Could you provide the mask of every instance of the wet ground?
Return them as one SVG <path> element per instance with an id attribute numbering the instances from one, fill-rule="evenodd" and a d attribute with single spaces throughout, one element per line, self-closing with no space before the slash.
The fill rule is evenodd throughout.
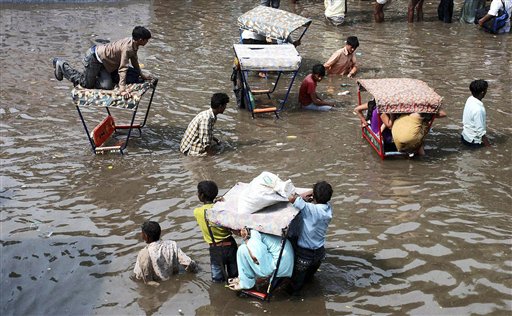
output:
<path id="1" fill-rule="evenodd" d="M 479 314 L 508 315 L 512 307 L 511 151 L 512 43 L 511 35 L 495 36 L 477 30 L 474 25 L 440 23 L 436 16 L 437 3 L 425 2 L 425 22 L 406 24 L 406 0 L 395 0 L 386 11 L 386 23 L 374 24 L 370 1 L 349 0 L 346 25 L 336 28 L 324 22 L 322 1 L 300 1 L 295 6 L 283 0 L 281 8 L 314 19 L 299 48 L 303 62 L 288 105 L 278 121 L 267 115 L 255 119 L 232 103 L 216 124 L 216 135 L 225 143 L 220 155 L 192 160 L 179 154 L 179 142 L 186 126 L 196 113 L 207 108 L 212 92 L 226 92 L 234 99 L 229 81 L 233 56 L 232 45 L 238 38 L 236 18 L 253 7 L 257 1 L 171 1 L 157 0 L 146 2 L 125 1 L 102 4 L 53 4 L 19 5 L 2 4 L 0 14 L 1 60 L 4 67 L 0 75 L 1 197 L 1 310 L 4 315 L 51 314 L 63 315 L 102 314 L 228 315 L 235 314 L 313 315 L 372 314 L 456 315 Z M 213 179 L 223 193 L 239 181 L 247 182 L 266 169 L 305 188 L 322 179 L 332 183 L 334 216 L 328 231 L 326 259 L 313 284 L 305 288 L 303 300 L 294 301 L 278 292 L 271 304 L 237 297 L 233 292 L 210 281 L 208 251 L 191 211 L 200 204 L 195 193 L 198 180 Z M 358 35 L 361 44 L 357 57 L 360 62 L 359 78 L 409 77 L 424 80 L 442 96 L 449 118 L 437 120 L 426 142 L 426 158 L 381 160 L 361 137 L 352 108 L 357 102 L 355 81 L 330 77 L 319 85 L 319 91 L 338 102 L 338 110 L 330 113 L 305 113 L 297 108 L 298 84 L 316 62 L 324 62 L 348 35 Z M 128 155 L 93 155 L 70 97 L 71 83 L 55 81 L 50 59 L 59 55 L 78 67 L 85 50 L 97 39 L 118 39 L 129 35 L 134 25 L 145 25 L 154 33 L 151 42 L 139 51 L 140 62 L 160 80 L 144 135 L 129 142 Z M 196 275 L 183 273 L 155 288 L 130 280 L 137 253 L 144 245 L 139 238 L 140 223 L 148 219 L 160 221 L 164 238 L 175 239 L 185 252 L 198 261 L 202 270 Z M 480 78 L 490 81 L 486 99 L 488 132 L 494 147 L 470 152 L 459 144 L 462 112 L 470 81 Z M 88 119 L 99 121 L 98 111 L 86 111 Z M 455 19 L 462 3 L 456 2 Z M 347 97 L 337 94 L 349 89 Z"/>

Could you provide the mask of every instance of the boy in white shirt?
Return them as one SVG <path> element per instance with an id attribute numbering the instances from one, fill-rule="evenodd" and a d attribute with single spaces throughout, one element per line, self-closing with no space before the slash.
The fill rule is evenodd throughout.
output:
<path id="1" fill-rule="evenodd" d="M 472 94 L 467 100 L 463 112 L 463 130 L 461 136 L 461 140 L 464 145 L 472 147 L 490 146 L 490 143 L 486 135 L 486 113 L 485 108 L 481 100 L 483 99 L 486 94 L 488 87 L 488 83 L 484 80 L 476 80 L 470 83 L 470 90 Z"/>
<path id="2" fill-rule="evenodd" d="M 197 264 L 178 247 L 175 241 L 169 240 L 160 240 L 161 230 L 160 226 L 157 222 L 151 221 L 145 221 L 141 228 L 141 236 L 147 245 L 139 252 L 136 263 L 134 268 L 134 272 L 136 279 L 142 279 L 145 283 L 159 281 L 166 281 L 174 274 L 178 274 L 180 265 L 184 267 L 187 272 L 197 272 Z"/>

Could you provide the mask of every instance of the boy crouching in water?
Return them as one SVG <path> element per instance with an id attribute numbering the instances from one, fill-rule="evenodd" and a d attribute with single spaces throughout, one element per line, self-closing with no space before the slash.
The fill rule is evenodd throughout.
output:
<path id="1" fill-rule="evenodd" d="M 142 226 L 142 238 L 148 245 L 139 252 L 134 269 L 136 279 L 143 279 L 145 283 L 159 281 L 165 281 L 169 279 L 171 275 L 178 273 L 180 264 L 189 272 L 197 272 L 197 266 L 194 260 L 189 257 L 178 247 L 176 242 L 171 240 L 160 240 L 161 230 L 160 226 L 157 222 L 151 221 L 145 221 Z"/>
<path id="2" fill-rule="evenodd" d="M 311 280 L 325 257 L 325 248 L 324 248 L 326 232 L 329 224 L 332 218 L 332 208 L 329 202 L 332 196 L 333 191 L 331 185 L 324 181 L 319 181 L 313 187 L 313 192 L 307 192 L 301 195 L 295 194 L 288 199 L 299 210 L 302 217 L 302 229 L 298 237 L 297 246 L 295 250 L 295 257 L 296 255 L 291 287 L 293 295 L 299 295 L 304 283 Z"/>
<path id="3" fill-rule="evenodd" d="M 211 265 L 211 273 L 212 281 L 217 283 L 224 282 L 231 278 L 236 278 L 238 275 L 237 263 L 236 261 L 237 245 L 230 230 L 226 228 L 217 226 L 210 226 L 206 216 L 206 211 L 212 207 L 218 193 L 218 188 L 215 182 L 211 181 L 200 181 L 197 186 L 197 192 L 199 200 L 205 204 L 202 206 L 194 209 L 194 215 L 203 234 L 203 238 L 209 246 L 210 259 Z"/>

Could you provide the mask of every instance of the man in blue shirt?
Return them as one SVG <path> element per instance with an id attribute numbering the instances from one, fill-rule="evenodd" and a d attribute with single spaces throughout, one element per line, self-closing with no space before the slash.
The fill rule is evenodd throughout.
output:
<path id="1" fill-rule="evenodd" d="M 325 257 L 325 238 L 328 226 L 332 218 L 332 209 L 329 203 L 333 192 L 331 185 L 324 181 L 320 181 L 313 186 L 313 192 L 306 193 L 301 196 L 297 195 L 292 196 L 288 199 L 299 210 L 302 217 L 302 230 L 298 237 L 297 246 L 295 250 L 296 259 L 292 279 L 292 287 L 293 295 L 298 295 L 305 282 L 311 280 Z"/>

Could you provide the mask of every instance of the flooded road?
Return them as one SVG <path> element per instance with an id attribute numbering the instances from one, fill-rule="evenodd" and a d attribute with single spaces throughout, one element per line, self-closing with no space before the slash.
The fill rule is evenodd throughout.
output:
<path id="1" fill-rule="evenodd" d="M 200 1 L 158 1 L 97 4 L 2 5 L 0 13 L 1 61 L 4 66 L 0 75 L 1 213 L 1 310 L 3 315 L 165 314 L 204 315 L 262 314 L 287 315 L 401 314 L 426 315 L 508 314 L 512 308 L 511 146 L 512 122 L 512 36 L 494 36 L 478 31 L 474 25 L 437 22 L 437 3 L 426 2 L 424 23 L 406 24 L 406 0 L 396 0 L 385 10 L 386 23 L 375 25 L 370 1 L 348 0 L 347 24 L 336 28 L 324 22 L 322 1 L 301 0 L 295 5 L 283 0 L 280 7 L 314 20 L 298 49 L 304 59 L 285 112 L 278 121 L 267 115 L 252 120 L 248 111 L 237 109 L 231 89 L 232 44 L 238 41 L 237 17 L 255 6 L 256 0 Z M 327 235 L 327 257 L 312 285 L 305 288 L 303 301 L 292 301 L 283 293 L 277 293 L 271 304 L 240 298 L 221 285 L 211 283 L 208 250 L 191 211 L 200 204 L 195 193 L 198 180 L 214 179 L 223 194 L 238 181 L 248 182 L 263 171 L 270 171 L 302 188 L 322 179 L 332 183 L 334 216 Z M 134 25 L 148 26 L 154 37 L 139 52 L 139 61 L 160 80 L 144 134 L 130 141 L 127 155 L 93 155 L 70 96 L 71 83 L 54 79 L 51 58 L 58 55 L 78 67 L 87 48 L 98 38 L 113 40 L 129 36 Z M 297 105 L 298 85 L 316 62 L 324 62 L 350 35 L 358 35 L 361 46 L 357 49 L 360 66 L 357 78 L 409 77 L 424 80 L 443 97 L 448 118 L 437 120 L 426 141 L 426 158 L 381 160 L 360 135 L 359 120 L 351 111 L 357 102 L 356 84 L 351 79 L 330 77 L 319 84 L 319 91 L 338 102 L 338 110 L 330 113 L 301 112 Z M 150 219 L 160 222 L 163 237 L 172 239 L 202 267 L 197 275 L 183 273 L 155 288 L 130 280 L 138 251 L 144 246 L 139 236 L 141 222 Z M 226 92 L 233 99 L 216 124 L 216 136 L 226 144 L 218 156 L 196 159 L 183 157 L 178 146 L 187 124 L 200 110 L 207 109 L 213 92 Z M 488 79 L 490 88 L 484 100 L 492 148 L 471 151 L 463 148 L 460 141 L 462 111 L 472 79 Z M 87 111 L 93 121 L 101 119 L 97 111 Z M 462 3 L 456 3 L 455 20 Z M 337 94 L 348 89 L 347 97 Z"/>

